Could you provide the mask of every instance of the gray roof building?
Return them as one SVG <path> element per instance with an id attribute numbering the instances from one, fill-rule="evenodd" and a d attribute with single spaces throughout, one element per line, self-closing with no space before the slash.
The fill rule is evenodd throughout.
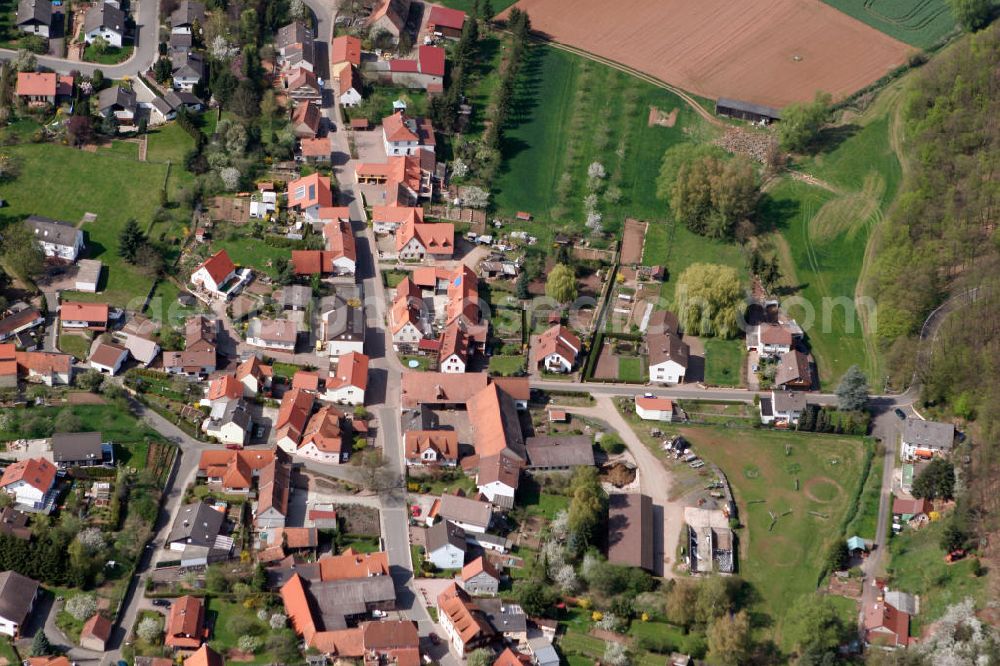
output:
<path id="1" fill-rule="evenodd" d="M 84 464 L 88 465 L 97 464 L 103 461 L 102 441 L 100 432 L 80 432 L 78 433 L 58 433 L 53 435 L 51 439 L 51 448 L 54 462 L 60 466 Z"/>
<path id="2" fill-rule="evenodd" d="M 69 247 L 76 247 L 78 230 L 70 223 L 37 215 L 30 215 L 24 223 L 37 239 L 51 244 Z"/>
<path id="3" fill-rule="evenodd" d="M 204 502 L 196 502 L 181 507 L 167 540 L 168 542 L 210 548 L 214 546 L 221 531 L 224 520 L 224 514 Z"/>
<path id="4" fill-rule="evenodd" d="M 476 600 L 475 604 L 485 615 L 491 625 L 497 633 L 506 634 L 512 634 L 523 633 L 527 631 L 527 617 L 520 605 L 504 601 L 498 598 L 482 598 Z"/>
<path id="5" fill-rule="evenodd" d="M 187 27 L 191 27 L 196 21 L 203 24 L 205 20 L 205 4 L 192 0 L 182 0 L 177 9 L 172 12 L 170 18 L 171 28 Z"/>
<path id="6" fill-rule="evenodd" d="M 370 576 L 362 578 L 334 580 L 320 582 L 304 580 L 304 586 L 321 620 L 323 630 L 329 631 L 347 628 L 347 619 L 368 613 L 374 609 L 388 610 L 395 607 L 396 595 L 395 587 L 391 576 Z"/>
<path id="7" fill-rule="evenodd" d="M 655 332 L 647 335 L 646 339 L 650 367 L 672 360 L 684 368 L 688 368 L 689 356 L 689 346 L 680 339 L 676 333 L 663 333 Z"/>
<path id="8" fill-rule="evenodd" d="M 94 30 L 105 28 L 109 30 L 123 35 L 125 34 L 126 16 L 124 12 L 117 7 L 106 2 L 101 1 L 91 6 L 91 7 L 86 13 L 84 23 L 84 32 L 89 33 Z"/>
<path id="9" fill-rule="evenodd" d="M 19 0 L 16 16 L 16 23 L 18 26 L 30 24 L 46 25 L 47 26 L 51 25 L 52 5 L 50 0 Z"/>
<path id="10" fill-rule="evenodd" d="M 483 502 L 473 499 L 450 494 L 441 495 L 438 515 L 445 520 L 480 528 L 484 530 L 488 529 L 492 520 L 492 506 L 487 502 Z"/>
<path id="11" fill-rule="evenodd" d="M 955 434 L 955 427 L 951 424 L 923 420 L 918 418 L 908 418 L 904 425 L 902 440 L 905 444 L 918 448 L 926 448 L 934 450 L 948 450 L 953 446 Z"/>
<path id="12" fill-rule="evenodd" d="M 772 391 L 774 412 L 778 414 L 787 414 L 793 412 L 801 412 L 807 407 L 807 397 L 804 393 L 789 391 Z"/>
<path id="13" fill-rule="evenodd" d="M 105 116 L 117 110 L 130 111 L 134 113 L 137 107 L 136 100 L 136 96 L 134 92 L 120 85 L 117 85 L 101 91 L 98 96 L 98 111 Z"/>
<path id="14" fill-rule="evenodd" d="M 613 494 L 609 497 L 608 538 L 608 559 L 609 563 L 639 567 L 652 572 L 654 564 L 653 560 L 654 538 L 652 501 L 648 495 L 637 494 Z"/>
<path id="15" fill-rule="evenodd" d="M 290 285 L 283 287 L 282 292 L 281 303 L 283 308 L 297 310 L 302 310 L 312 301 L 312 291 L 310 287 L 303 285 Z"/>
<path id="16" fill-rule="evenodd" d="M 525 440 L 525 444 L 529 461 L 526 469 L 545 470 L 566 469 L 577 466 L 591 466 L 595 465 L 592 438 L 588 435 L 571 435 L 567 436 L 540 436 L 530 437 Z"/>
<path id="17" fill-rule="evenodd" d="M 200 79 L 204 77 L 205 73 L 205 66 L 203 57 L 196 53 L 178 51 L 171 55 L 172 71 L 173 78 L 191 79 L 195 78 Z"/>
<path id="18" fill-rule="evenodd" d="M 426 552 L 431 553 L 449 544 L 465 552 L 467 546 L 465 530 L 459 526 L 449 521 L 445 520 L 426 530 L 425 536 Z"/>
<path id="19" fill-rule="evenodd" d="M 0 617 L 18 625 L 23 624 L 31 610 L 39 588 L 39 582 L 13 571 L 5 571 L 0 574 Z"/>

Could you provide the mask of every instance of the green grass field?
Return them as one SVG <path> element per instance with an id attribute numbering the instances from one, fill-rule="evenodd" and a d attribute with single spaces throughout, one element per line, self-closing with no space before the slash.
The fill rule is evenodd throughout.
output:
<path id="1" fill-rule="evenodd" d="M 823 0 L 829 5 L 896 39 L 920 48 L 926 48 L 935 44 L 955 28 L 955 22 L 945 0 Z"/>
<path id="2" fill-rule="evenodd" d="M 159 441 L 164 441 L 161 435 L 145 425 L 131 415 L 110 404 L 108 405 L 74 405 L 68 408 L 80 419 L 82 431 L 100 431 L 106 440 L 126 444 L 143 442 L 147 439 Z M 32 409 L 22 414 L 33 414 L 40 411 L 46 415 L 54 417 L 62 408 L 47 407 Z M 16 433 L 7 433 L 0 430 L 0 439 L 16 439 Z"/>
<path id="3" fill-rule="evenodd" d="M 873 458 L 870 471 L 865 483 L 859 503 L 857 514 L 846 530 L 846 536 L 858 535 L 866 539 L 876 540 L 879 505 L 881 498 L 881 483 L 884 470 L 884 457 L 876 454 Z"/>
<path id="4" fill-rule="evenodd" d="M 796 599 L 815 590 L 830 542 L 840 538 L 841 523 L 858 484 L 863 458 L 861 438 L 810 435 L 798 433 L 748 429 L 738 431 L 714 426 L 680 428 L 679 432 L 689 440 L 698 454 L 722 468 L 734 490 L 743 527 L 737 534 L 740 545 L 739 570 L 760 595 L 760 609 L 774 621 L 766 632 L 781 644 L 782 625 L 787 611 Z M 771 530 L 769 511 L 780 516 Z M 814 516 L 810 512 L 822 513 L 826 518 Z"/>
<path id="5" fill-rule="evenodd" d="M 495 355 L 490 358 L 489 363 L 489 373 L 504 376 L 516 376 L 524 373 L 526 366 L 526 356 L 515 356 Z"/>
<path id="6" fill-rule="evenodd" d="M 725 386 L 739 386 L 741 382 L 741 370 L 745 356 L 745 346 L 742 339 L 727 340 L 711 338 L 705 340 L 705 382 L 710 385 Z"/>
<path id="7" fill-rule="evenodd" d="M 442 0 L 441 4 L 447 7 L 461 10 L 466 12 L 470 12 L 474 5 L 474 0 Z M 491 4 L 494 16 L 500 13 L 512 5 L 515 4 L 516 0 L 492 0 Z"/>
<path id="8" fill-rule="evenodd" d="M 939 521 L 918 530 L 908 530 L 890 540 L 891 563 L 888 568 L 893 587 L 920 596 L 921 613 L 911 619 L 911 634 L 918 635 L 922 627 L 927 626 L 940 617 L 948 606 L 971 596 L 979 605 L 986 599 L 987 587 L 983 579 L 972 575 L 972 560 L 968 558 L 952 564 L 945 563 L 945 554 L 938 544 L 945 522 Z"/>
<path id="9" fill-rule="evenodd" d="M 97 220 L 84 226 L 87 257 L 99 259 L 105 264 L 107 283 L 105 291 L 94 295 L 69 293 L 68 297 L 107 302 L 120 306 L 141 304 L 152 285 L 152 280 L 118 257 L 118 235 L 128 218 L 135 218 L 156 237 L 165 231 L 168 235 L 174 232 L 173 222 L 154 224 L 151 219 L 159 204 L 159 193 L 167 178 L 166 164 L 148 162 L 144 163 L 125 157 L 119 152 L 103 148 L 93 153 L 53 144 L 22 143 L 4 148 L 20 162 L 20 173 L 17 179 L 0 187 L 0 195 L 6 202 L 5 215 L 8 220 L 39 214 L 75 224 L 88 212 L 96 213 Z"/>
<path id="10" fill-rule="evenodd" d="M 668 304 L 673 302 L 676 282 L 681 273 L 691 264 L 700 262 L 718 264 L 735 267 L 741 276 L 746 275 L 746 263 L 738 246 L 734 243 L 717 240 L 695 234 L 681 224 L 677 224 L 672 221 L 662 220 L 649 225 L 643 257 L 643 265 L 662 265 L 667 268 L 668 274 L 661 293 Z"/>
<path id="11" fill-rule="evenodd" d="M 901 168 L 889 141 L 891 105 L 897 98 L 891 90 L 871 110 L 840 131 L 846 137 L 830 149 L 802 162 L 798 167 L 832 184 L 838 193 L 786 178 L 769 192 L 760 210 L 760 218 L 781 234 L 769 236 L 780 260 L 784 284 L 802 303 L 789 307 L 787 312 L 804 326 L 814 355 L 823 389 L 833 387 L 848 367 L 856 363 L 871 377 L 880 377 L 880 363 L 874 348 L 866 344 L 860 309 L 854 306 L 858 282 L 862 273 L 869 236 L 894 198 L 901 178 Z M 869 316 L 877 316 L 877 310 L 868 307 Z"/>
<path id="12" fill-rule="evenodd" d="M 605 198 L 598 204 L 608 228 L 617 229 L 626 215 L 654 221 L 664 219 L 666 206 L 655 194 L 655 178 L 665 149 L 685 139 L 684 129 L 704 130 L 695 113 L 674 95 L 616 70 L 548 46 L 533 47 L 518 82 L 510 124 L 504 135 L 504 163 L 494 189 L 499 213 L 510 216 L 521 209 L 535 215 L 534 222 L 521 225 L 530 232 L 547 239 L 559 227 L 582 230 L 584 197 L 588 194 L 587 173 L 590 163 L 600 161 L 606 169 L 605 189 L 619 188 L 622 197 L 616 204 Z M 667 112 L 678 109 L 674 127 L 648 126 L 650 105 Z"/>
<path id="13" fill-rule="evenodd" d="M 88 358 L 91 342 L 86 336 L 65 333 L 58 336 L 57 344 L 60 351 L 73 355 L 79 360 L 84 360 Z"/>
<path id="14" fill-rule="evenodd" d="M 635 383 L 643 383 L 647 378 L 644 376 L 642 358 L 637 356 L 621 356 L 618 362 L 618 379 L 623 381 Z"/>

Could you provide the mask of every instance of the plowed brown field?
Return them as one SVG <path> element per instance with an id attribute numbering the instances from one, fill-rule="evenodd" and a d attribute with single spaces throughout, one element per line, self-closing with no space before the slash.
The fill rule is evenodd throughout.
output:
<path id="1" fill-rule="evenodd" d="M 694 93 L 713 99 L 727 97 L 779 107 L 794 101 L 810 100 L 819 89 L 842 97 L 862 88 L 902 63 L 913 49 L 817 0 L 551 0 L 521 0 L 515 5 L 529 13 L 533 29 L 559 42 L 608 58 Z"/>

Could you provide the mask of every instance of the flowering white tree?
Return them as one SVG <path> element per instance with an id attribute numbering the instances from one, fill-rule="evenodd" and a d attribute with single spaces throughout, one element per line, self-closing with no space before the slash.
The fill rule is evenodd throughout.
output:
<path id="1" fill-rule="evenodd" d="M 281 613 L 275 613 L 270 617 L 269 624 L 272 629 L 280 629 L 285 627 L 287 623 L 287 616 Z"/>
<path id="2" fill-rule="evenodd" d="M 259 637 L 250 635 L 244 635 L 239 638 L 237 644 L 238 647 L 241 651 L 253 654 L 260 650 L 263 645 L 263 639 Z"/>
<path id="3" fill-rule="evenodd" d="M 258 610 L 257 614 L 257 618 L 261 621 L 267 621 L 269 616 L 268 611 L 262 608 L 263 609 Z"/>
<path id="4" fill-rule="evenodd" d="M 84 594 L 73 597 L 66 602 L 65 610 L 76 619 L 83 621 L 93 616 L 97 609 L 97 603 L 95 597 L 91 595 Z"/>
<path id="5" fill-rule="evenodd" d="M 592 211 L 587 214 L 586 226 L 595 231 L 599 231 L 602 225 L 603 217 L 601 213 L 596 211 Z"/>
<path id="6" fill-rule="evenodd" d="M 106 543 L 103 534 L 99 528 L 93 527 L 82 530 L 77 534 L 76 538 L 88 553 L 92 554 L 103 549 Z"/>
<path id="7" fill-rule="evenodd" d="M 568 564 L 563 564 L 555 573 L 554 580 L 564 594 L 575 594 L 579 589 L 579 582 L 574 568 Z"/>
<path id="8" fill-rule="evenodd" d="M 595 180 L 600 180 L 606 178 L 606 171 L 603 164 L 595 161 L 588 166 L 588 178 Z"/>
<path id="9" fill-rule="evenodd" d="M 216 59 L 224 59 L 228 57 L 230 52 L 229 43 L 223 35 L 217 35 L 212 41 L 209 48 L 212 56 Z"/>
<path id="10" fill-rule="evenodd" d="M 580 569 L 580 574 L 586 579 L 588 579 L 595 569 L 600 564 L 600 560 L 594 555 L 588 552 L 584 557 Z"/>
<path id="11" fill-rule="evenodd" d="M 564 541 L 568 536 L 569 531 L 568 520 L 568 510 L 560 510 L 550 523 L 549 527 L 551 535 L 557 540 Z"/>
<path id="12" fill-rule="evenodd" d="M 608 641 L 606 646 L 603 663 L 613 666 L 629 666 L 631 662 L 624 645 L 616 642 Z"/>
<path id="13" fill-rule="evenodd" d="M 616 615 L 610 612 L 602 614 L 604 615 L 595 624 L 597 628 L 610 631 L 615 631 L 619 623 L 619 619 Z"/>
<path id="14" fill-rule="evenodd" d="M 219 175 L 225 187 L 229 190 L 235 190 L 239 185 L 241 174 L 237 168 L 233 167 L 225 167 L 220 170 Z"/>
<path id="15" fill-rule="evenodd" d="M 162 629 L 161 621 L 154 617 L 148 616 L 140 621 L 136 628 L 136 633 L 144 642 L 151 643 L 158 639 L 161 633 Z"/>
<path id="16" fill-rule="evenodd" d="M 452 163 L 451 169 L 453 177 L 458 178 L 463 178 L 469 173 L 469 166 L 461 158 L 457 158 Z"/>
<path id="17" fill-rule="evenodd" d="M 975 604 L 970 597 L 949 607 L 942 618 L 937 622 L 935 632 L 920 644 L 918 651 L 927 657 L 928 663 L 950 666 L 984 666 L 991 663 L 987 655 L 1000 648 L 1000 635 L 988 625 L 984 624 L 975 614 Z"/>
<path id="18" fill-rule="evenodd" d="M 470 186 L 463 189 L 462 198 L 464 205 L 474 208 L 485 208 L 489 202 L 490 193 L 486 190 L 477 186 Z"/>

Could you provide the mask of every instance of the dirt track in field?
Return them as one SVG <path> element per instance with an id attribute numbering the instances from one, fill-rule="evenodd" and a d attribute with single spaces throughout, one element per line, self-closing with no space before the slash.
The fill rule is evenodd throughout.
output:
<path id="1" fill-rule="evenodd" d="M 865 86 L 904 62 L 912 48 L 816 0 L 699 0 L 621 0 L 610 5 L 604 0 L 521 0 L 515 5 L 529 13 L 533 29 L 549 38 L 623 64 L 691 92 L 713 99 L 727 97 L 778 107 L 811 99 L 819 89 L 841 98 Z"/>

